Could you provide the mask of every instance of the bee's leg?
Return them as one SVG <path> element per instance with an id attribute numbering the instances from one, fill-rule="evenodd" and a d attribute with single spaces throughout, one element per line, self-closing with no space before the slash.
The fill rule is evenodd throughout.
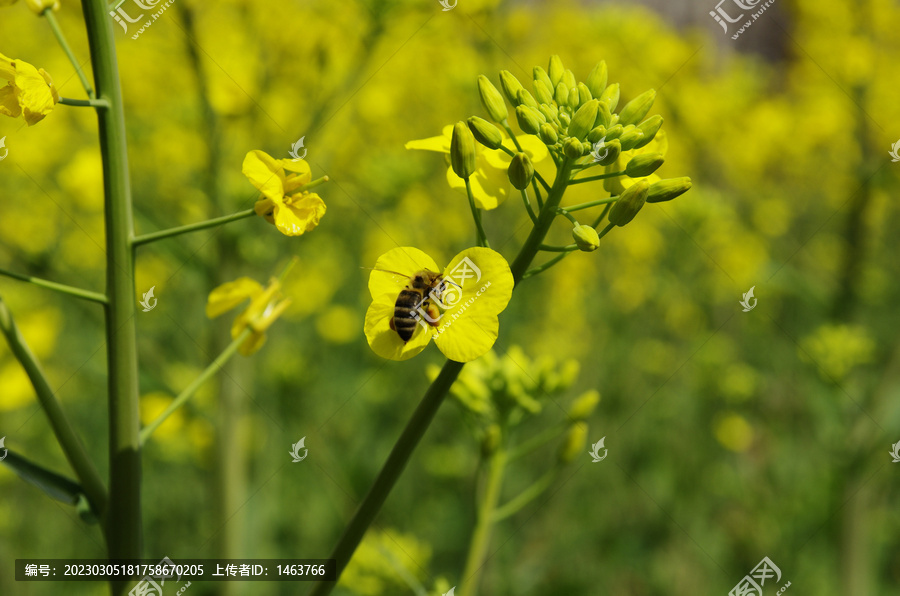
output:
<path id="1" fill-rule="evenodd" d="M 437 306 L 429 302 L 425 307 L 428 316 L 426 320 L 428 324 L 434 327 L 438 327 L 440 322 L 441 313 Z"/>

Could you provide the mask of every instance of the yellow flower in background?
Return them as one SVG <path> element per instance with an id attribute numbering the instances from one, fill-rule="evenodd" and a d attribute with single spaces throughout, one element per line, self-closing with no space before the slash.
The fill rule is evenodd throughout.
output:
<path id="1" fill-rule="evenodd" d="M 51 9 L 57 12 L 60 8 L 59 0 L 26 0 L 26 5 L 36 14 L 41 15 L 47 9 Z M 0 0 L 0 7 L 9 6 L 14 4 L 19 0 Z"/>
<path id="2" fill-rule="evenodd" d="M 286 236 L 299 236 L 315 228 L 326 211 L 326 206 L 318 194 L 301 190 L 312 180 L 310 167 L 306 161 L 285 159 L 276 160 L 263 151 L 255 150 L 247 153 L 243 163 L 242 172 L 262 194 L 255 204 L 256 213 L 275 225 Z"/>
<path id="3" fill-rule="evenodd" d="M 668 146 L 665 130 L 660 130 L 648 144 L 640 148 L 622 152 L 616 161 L 605 168 L 605 173 L 624 171 L 628 163 L 636 156 L 655 153 L 665 156 Z M 638 180 L 622 174 L 621 176 L 604 179 L 604 189 L 615 195 L 619 195 Z M 651 185 L 661 179 L 656 173 L 638 178 L 646 181 Z"/>
<path id="4" fill-rule="evenodd" d="M 414 247 L 399 247 L 391 250 L 379 257 L 369 279 L 369 288 L 373 301 L 365 316 L 365 332 L 369 345 L 377 355 L 393 360 L 406 360 L 421 352 L 432 339 L 447 358 L 459 362 L 469 362 L 487 353 L 496 341 L 499 327 L 498 316 L 506 307 L 511 296 L 514 284 L 508 263 L 499 253 L 487 248 L 475 247 L 464 250 L 454 257 L 443 272 L 429 255 Z M 405 341 L 401 336 L 401 331 L 410 334 Z M 398 305 L 402 292 L 406 301 Z"/>
<path id="5" fill-rule="evenodd" d="M 256 281 L 247 277 L 242 277 L 232 282 L 228 282 L 214 289 L 209 295 L 205 314 L 210 318 L 214 318 L 236 307 L 250 298 L 250 304 L 234 321 L 231 331 L 232 338 L 236 339 L 248 327 L 253 331 L 248 338 L 238 349 L 242 355 L 248 356 L 259 350 L 266 341 L 265 331 L 284 311 L 290 303 L 289 299 L 281 300 L 280 288 L 282 283 L 273 277 L 268 287 L 264 288 Z"/>
<path id="6" fill-rule="evenodd" d="M 24 115 L 25 122 L 30 126 L 36 124 L 52 111 L 55 104 L 59 102 L 59 96 L 53 84 L 52 77 L 42 69 L 38 69 L 28 63 L 18 59 L 12 59 L 0 53 L 0 79 L 5 79 L 9 83 L 0 89 L 0 113 L 14 118 Z"/>
<path id="7" fill-rule="evenodd" d="M 508 198 L 510 183 L 507 173 L 512 157 L 501 149 L 491 150 L 476 142 L 476 170 L 470 178 L 475 203 L 478 208 L 489 210 L 494 209 Z M 433 151 L 443 153 L 449 156 L 453 127 L 449 125 L 444 127 L 442 135 L 419 140 L 408 141 L 405 145 L 405 149 Z M 532 163 L 536 164 L 546 159 L 549 155 L 546 145 L 533 135 L 518 135 L 516 138 L 521 145 L 524 153 L 529 157 Z M 447 178 L 450 187 L 466 193 L 465 181 L 454 173 L 452 167 L 448 167 Z M 518 150 L 512 140 L 504 134 L 503 146 L 514 152 Z"/>

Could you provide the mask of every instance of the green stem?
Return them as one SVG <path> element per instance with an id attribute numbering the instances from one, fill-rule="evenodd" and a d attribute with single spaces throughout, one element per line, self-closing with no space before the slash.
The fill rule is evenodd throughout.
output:
<path id="1" fill-rule="evenodd" d="M 186 403 L 206 381 L 216 374 L 237 351 L 240 346 L 252 333 L 252 328 L 246 327 L 207 368 L 178 395 L 160 415 L 140 431 L 140 444 L 143 446 L 154 431 L 174 412 Z"/>
<path id="2" fill-rule="evenodd" d="M 155 241 L 172 237 L 221 225 L 256 215 L 254 209 L 249 209 L 229 215 L 179 227 L 164 230 L 135 237 L 132 241 L 132 246 L 138 246 Z"/>
<path id="3" fill-rule="evenodd" d="M 307 191 L 311 189 L 319 186 L 331 180 L 327 175 L 314 180 L 306 184 L 301 187 L 300 190 Z"/>
<path id="4" fill-rule="evenodd" d="M 598 235 L 598 239 L 602 239 L 605 235 L 615 227 L 615 224 L 611 223 L 609 223 Z"/>
<path id="5" fill-rule="evenodd" d="M 41 14 L 44 16 L 54 35 L 73 66 L 79 79 L 89 98 L 95 98 L 94 92 L 81 66 L 70 47 L 61 29 L 51 8 L 47 8 Z"/>
<path id="6" fill-rule="evenodd" d="M 107 299 L 105 295 L 99 293 L 81 289 L 66 285 L 26 275 L 16 273 L 0 268 L 0 275 L 31 283 L 37 286 L 75 297 L 97 302 L 103 304 L 107 304 Z"/>
<path id="7" fill-rule="evenodd" d="M 558 246 L 542 244 L 539 247 L 541 251 L 552 252 L 561 252 L 565 253 L 570 252 L 577 249 L 577 245 L 575 243 L 565 246 Z"/>
<path id="8" fill-rule="evenodd" d="M 469 177 L 465 177 L 465 182 L 469 203 L 476 226 L 478 238 L 478 242 L 480 246 L 490 248 L 490 245 L 483 227 L 480 210 L 476 207 L 472 191 Z"/>
<path id="9" fill-rule="evenodd" d="M 558 475 L 558 468 L 553 468 L 547 472 L 539 479 L 521 493 L 504 505 L 498 508 L 494 511 L 492 519 L 493 523 L 497 523 L 513 515 L 519 511 L 525 506 L 543 493 L 551 486 Z"/>
<path id="10" fill-rule="evenodd" d="M 537 254 L 544 239 L 557 213 L 558 208 L 568 183 L 571 170 L 571 162 L 566 158 L 558 169 L 554 183 L 547 195 L 547 199 L 539 215 L 538 220 L 511 266 L 511 270 L 516 284 L 520 282 L 532 261 Z"/>
<path id="11" fill-rule="evenodd" d="M 560 422 L 528 440 L 522 443 L 509 452 L 508 461 L 512 462 L 532 453 L 532 452 L 558 437 L 569 428 L 568 422 Z"/>
<path id="12" fill-rule="evenodd" d="M 557 212 L 567 218 L 570 222 L 576 225 L 579 224 L 578 220 L 573 216 L 570 214 L 568 210 L 563 208 L 559 208 Z"/>
<path id="13" fill-rule="evenodd" d="M 550 268 L 565 258 L 577 249 L 573 249 L 566 251 L 551 259 L 541 265 L 531 269 L 527 270 L 521 279 L 526 279 L 541 273 Z"/>
<path id="14" fill-rule="evenodd" d="M 605 217 L 606 217 L 612 206 L 612 203 L 607 203 L 605 207 L 593 224 L 592 227 L 596 228 Z"/>
<path id="15" fill-rule="evenodd" d="M 59 103 L 65 105 L 81 107 L 109 108 L 109 103 L 104 99 L 95 99 L 83 100 L 60 97 Z"/>
<path id="16" fill-rule="evenodd" d="M 82 0 L 82 4 L 95 81 L 96 95 L 109 103 L 109 109 L 97 111 L 104 184 L 107 282 L 106 332 L 107 342 L 110 499 L 106 519 L 106 535 L 109 558 L 140 558 L 142 549 L 140 428 L 134 292 L 134 264 L 131 243 L 133 239 L 133 220 L 124 113 L 112 25 L 106 0 Z M 123 580 L 113 582 L 113 594 L 124 594 L 128 584 Z"/>
<path id="17" fill-rule="evenodd" d="M 504 472 L 506 464 L 506 451 L 501 447 L 492 454 L 489 461 L 487 486 L 481 501 L 477 514 L 476 523 L 470 543 L 467 559 L 462 575 L 461 596 L 477 596 L 478 589 L 486 555 L 490 542 L 491 534 L 494 522 L 494 512 L 500 497 Z"/>
<path id="18" fill-rule="evenodd" d="M 373 484 L 341 536 L 329 558 L 336 559 L 337 575 L 339 577 L 347 565 L 356 548 L 383 505 L 388 495 L 406 466 L 412 453 L 427 429 L 453 383 L 465 364 L 447 360 L 438 376 L 427 390 L 421 402 L 405 427 Z M 309 596 L 326 596 L 332 592 L 336 582 L 318 582 Z"/>
<path id="19" fill-rule="evenodd" d="M 623 171 L 619 171 L 583 178 L 571 180 L 571 184 L 577 184 L 616 177 L 623 175 L 626 173 Z"/>
<path id="20" fill-rule="evenodd" d="M 529 216 L 531 218 L 532 222 L 537 223 L 537 217 L 532 207 L 527 195 L 527 191 L 524 189 L 520 191 L 522 195 L 523 201 Z"/>
<path id="21" fill-rule="evenodd" d="M 94 511 L 102 515 L 107 505 L 107 493 L 99 474 L 49 384 L 39 363 L 27 344 L 2 297 L 0 297 L 0 329 L 6 338 L 12 352 L 27 374 L 33 386 L 38 399 L 47 416 L 54 434 L 73 470 L 81 483 Z"/>
<path id="22" fill-rule="evenodd" d="M 24 481 L 36 487 L 53 499 L 71 505 L 76 505 L 81 495 L 85 493 L 84 489 L 77 483 L 70 479 L 28 460 L 9 449 L 2 462 L 11 469 Z"/>
<path id="23" fill-rule="evenodd" d="M 565 210 L 570 212 L 577 211 L 590 208 L 595 206 L 604 205 L 608 205 L 614 203 L 618 200 L 619 196 L 617 196 L 600 199 L 588 202 L 570 206 L 565 207 Z"/>

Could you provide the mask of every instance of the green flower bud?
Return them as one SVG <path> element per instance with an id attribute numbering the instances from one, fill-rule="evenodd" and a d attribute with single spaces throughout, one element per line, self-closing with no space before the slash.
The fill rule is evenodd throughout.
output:
<path id="1" fill-rule="evenodd" d="M 640 141 L 643 140 L 643 132 L 633 125 L 629 125 L 619 138 L 622 144 L 623 151 L 627 151 L 635 148 Z"/>
<path id="2" fill-rule="evenodd" d="M 605 166 L 615 163 L 621 154 L 622 148 L 620 141 L 617 138 L 610 141 L 604 141 L 604 147 L 593 150 L 602 158 L 596 163 Z"/>
<path id="3" fill-rule="evenodd" d="M 613 126 L 607 127 L 606 138 L 609 140 L 616 139 L 620 138 L 624 131 L 624 127 L 620 124 L 617 124 Z"/>
<path id="4" fill-rule="evenodd" d="M 508 176 L 510 181 L 515 188 L 519 190 L 525 190 L 530 184 L 534 175 L 534 167 L 531 161 L 525 153 L 516 153 L 512 160 L 508 169 Z"/>
<path id="5" fill-rule="evenodd" d="M 603 125 L 597 126 L 588 133 L 587 140 L 592 143 L 596 143 L 605 137 L 606 133 L 606 128 Z"/>
<path id="6" fill-rule="evenodd" d="M 519 105 L 518 98 L 518 91 L 524 88 L 515 76 L 507 70 L 504 70 L 500 72 L 501 85 L 504 94 L 511 105 L 515 106 Z"/>
<path id="7" fill-rule="evenodd" d="M 579 105 L 591 100 L 593 97 L 587 86 L 583 83 L 578 83 L 577 88 L 579 95 Z"/>
<path id="8" fill-rule="evenodd" d="M 548 70 L 548 74 L 551 81 L 551 84 L 554 88 L 561 81 L 564 71 L 564 67 L 560 58 L 558 55 L 554 55 L 550 58 Z"/>
<path id="9" fill-rule="evenodd" d="M 608 218 L 609 222 L 621 227 L 633 220 L 636 215 L 644 205 L 648 192 L 649 184 L 646 180 L 639 180 L 623 191 L 619 198 L 609 211 Z"/>
<path id="10" fill-rule="evenodd" d="M 468 126 L 476 141 L 491 149 L 496 149 L 500 147 L 503 139 L 500 130 L 495 126 L 489 122 L 479 117 L 473 116 L 467 119 Z"/>
<path id="11" fill-rule="evenodd" d="M 534 80 L 534 95 L 540 104 L 550 104 L 554 98 L 545 83 L 541 80 Z"/>
<path id="12" fill-rule="evenodd" d="M 547 122 L 555 122 L 558 118 L 558 110 L 555 105 L 542 103 L 538 109 L 540 113 L 544 116 Z"/>
<path id="13" fill-rule="evenodd" d="M 461 178 L 468 178 L 475 170 L 475 140 L 473 135 L 465 123 L 460 121 L 454 127 L 451 142 L 451 163 L 453 171 Z"/>
<path id="14" fill-rule="evenodd" d="M 605 61 L 601 61 L 592 69 L 587 79 L 586 84 L 592 95 L 592 97 L 598 98 L 606 88 L 608 80 L 608 73 Z"/>
<path id="15" fill-rule="evenodd" d="M 478 87 L 482 102 L 489 116 L 496 122 L 500 123 L 508 118 L 508 111 L 505 103 L 503 97 L 486 76 L 479 75 L 477 81 Z"/>
<path id="16" fill-rule="evenodd" d="M 567 88 L 572 89 L 577 87 L 577 81 L 572 71 L 567 69 L 565 70 L 561 79 L 561 82 L 566 85 Z"/>
<path id="17" fill-rule="evenodd" d="M 536 109 L 539 105 L 530 92 L 525 89 L 520 89 L 517 94 L 518 104 L 520 106 L 524 105 Z"/>
<path id="18" fill-rule="evenodd" d="M 502 431 L 499 425 L 495 424 L 492 424 L 485 429 L 482 441 L 481 450 L 483 456 L 487 457 L 494 453 L 500 445 L 502 436 Z"/>
<path id="19" fill-rule="evenodd" d="M 589 390 L 576 399 L 571 408 L 568 415 L 569 420 L 573 421 L 580 421 L 589 417 L 596 407 L 600 400 L 600 393 L 596 390 Z"/>
<path id="20" fill-rule="evenodd" d="M 567 100 L 567 104 L 572 110 L 576 110 L 580 106 L 579 99 L 580 101 L 579 93 L 577 88 L 570 88 Z"/>
<path id="21" fill-rule="evenodd" d="M 546 123 L 541 125 L 539 135 L 542 141 L 546 144 L 551 146 L 556 144 L 558 140 L 558 136 L 556 132 L 551 125 Z"/>
<path id="22" fill-rule="evenodd" d="M 642 131 L 644 135 L 643 139 L 634 148 L 640 148 L 646 145 L 655 138 L 663 123 L 663 118 L 659 115 L 655 115 L 642 122 L 637 128 Z"/>
<path id="23" fill-rule="evenodd" d="M 516 108 L 516 116 L 518 124 L 521 130 L 528 134 L 538 134 L 542 122 L 537 111 L 524 105 L 521 105 Z"/>
<path id="24" fill-rule="evenodd" d="M 571 123 L 571 119 L 569 115 L 565 113 L 560 113 L 558 117 L 561 125 L 564 127 L 568 127 Z"/>
<path id="25" fill-rule="evenodd" d="M 567 134 L 578 139 L 584 138 L 589 131 L 593 128 L 597 113 L 598 100 L 593 99 L 582 105 L 575 113 L 568 127 Z"/>
<path id="26" fill-rule="evenodd" d="M 570 159 L 574 160 L 580 158 L 583 153 L 583 146 L 581 141 L 571 136 L 563 145 L 565 155 Z"/>
<path id="27" fill-rule="evenodd" d="M 558 83 L 555 89 L 554 98 L 558 105 L 561 107 L 568 105 L 568 97 L 569 91 L 564 84 Z"/>
<path id="28" fill-rule="evenodd" d="M 563 443 L 562 443 L 558 452 L 558 461 L 563 464 L 567 464 L 571 462 L 583 452 L 587 443 L 587 436 L 588 428 L 587 424 L 581 423 L 576 423 L 571 426 Z"/>
<path id="29" fill-rule="evenodd" d="M 600 101 L 598 105 L 598 115 L 595 121 L 595 126 L 601 126 L 609 127 L 611 124 L 612 115 L 610 111 L 609 106 L 604 101 Z"/>
<path id="30" fill-rule="evenodd" d="M 599 97 L 600 100 L 606 102 L 611 112 L 614 112 L 619 100 L 620 93 L 619 84 L 615 83 L 608 86 Z"/>
<path id="31" fill-rule="evenodd" d="M 37 15 L 42 16 L 44 11 L 51 8 L 54 12 L 60 10 L 60 4 L 58 0 L 26 0 L 26 3 L 31 10 Z M 3 4 L 10 4 L 7 2 Z"/>
<path id="32" fill-rule="evenodd" d="M 580 224 L 576 224 L 573 229 L 572 233 L 576 244 L 581 251 L 588 252 L 594 252 L 599 246 L 599 236 L 596 230 L 592 227 Z"/>
<path id="33" fill-rule="evenodd" d="M 617 124 L 619 122 L 619 118 L 618 114 L 613 113 L 610 118 L 610 122 L 609 126 L 613 126 Z"/>
<path id="34" fill-rule="evenodd" d="M 656 96 L 656 92 L 653 88 L 641 94 L 626 104 L 623 109 L 619 112 L 619 122 L 625 125 L 639 123 L 649 111 L 652 106 Z"/>
<path id="35" fill-rule="evenodd" d="M 536 65 L 533 69 L 533 78 L 534 82 L 541 81 L 546 86 L 547 90 L 551 90 L 555 87 L 551 81 L 550 77 L 547 74 L 542 67 Z"/>
<path id="36" fill-rule="evenodd" d="M 655 203 L 669 201 L 686 192 L 693 186 L 690 177 L 681 177 L 679 178 L 661 180 L 651 185 L 648 191 L 646 202 L 651 203 Z"/>
<path id="37" fill-rule="evenodd" d="M 629 161 L 625 169 L 626 175 L 633 178 L 648 176 L 657 170 L 664 162 L 663 154 L 655 153 L 641 154 L 634 157 Z"/>

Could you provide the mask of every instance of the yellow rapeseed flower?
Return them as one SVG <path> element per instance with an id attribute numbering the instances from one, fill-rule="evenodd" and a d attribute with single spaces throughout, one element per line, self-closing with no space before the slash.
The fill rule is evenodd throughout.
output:
<path id="1" fill-rule="evenodd" d="M 474 200 L 477 207 L 486 210 L 494 209 L 508 197 L 510 184 L 507 173 L 512 157 L 501 149 L 489 150 L 479 143 L 475 143 L 476 154 L 475 171 L 470 178 Z M 406 149 L 433 151 L 450 155 L 453 125 L 444 126 L 443 135 L 424 139 L 410 141 L 404 145 Z M 535 165 L 550 156 L 547 147 L 538 138 L 530 135 L 520 135 L 516 137 L 524 152 Z M 451 166 L 447 169 L 447 179 L 450 187 L 466 193 L 465 181 L 454 172 Z M 511 139 L 504 135 L 503 146 L 514 152 L 518 151 Z"/>
<path id="2" fill-rule="evenodd" d="M 369 279 L 369 288 L 373 301 L 365 316 L 365 333 L 370 346 L 377 355 L 394 360 L 407 360 L 422 351 L 432 338 L 445 357 L 458 362 L 469 362 L 487 353 L 496 341 L 499 327 L 498 316 L 506 307 L 511 296 L 514 284 L 508 263 L 500 254 L 488 248 L 475 247 L 459 252 L 442 271 L 430 256 L 414 247 L 399 247 L 391 250 L 379 257 Z M 409 294 L 411 309 L 397 304 L 400 294 L 417 274 L 424 271 L 441 275 L 443 281 L 432 290 L 424 289 L 419 295 Z M 391 322 L 398 315 L 414 324 L 411 337 L 405 342 Z"/>
<path id="3" fill-rule="evenodd" d="M 256 281 L 247 277 L 242 277 L 232 282 L 228 282 L 214 289 L 209 296 L 205 314 L 210 318 L 214 318 L 238 306 L 249 298 L 251 303 L 234 321 L 231 331 L 232 338 L 236 339 L 248 327 L 253 331 L 247 340 L 243 342 L 239 348 L 241 354 L 247 356 L 259 350 L 266 341 L 265 331 L 284 311 L 290 303 L 290 299 L 280 300 L 281 283 L 273 277 L 268 287 L 264 288 Z"/>
<path id="4" fill-rule="evenodd" d="M 315 228 L 326 211 L 326 206 L 318 194 L 304 191 L 303 187 L 311 181 L 311 171 L 307 162 L 303 160 L 280 159 L 278 161 L 259 149 L 247 153 L 243 163 L 242 172 L 262 194 L 255 204 L 256 213 L 275 225 L 282 234 L 289 236 L 299 236 Z"/>
<path id="5" fill-rule="evenodd" d="M 12 59 L 0 53 L 0 78 L 8 81 L 7 85 L 0 88 L 0 113 L 14 118 L 24 115 L 25 122 L 30 126 L 36 124 L 52 111 L 55 104 L 59 102 L 59 96 L 48 73 L 28 63 L 18 59 Z"/>

